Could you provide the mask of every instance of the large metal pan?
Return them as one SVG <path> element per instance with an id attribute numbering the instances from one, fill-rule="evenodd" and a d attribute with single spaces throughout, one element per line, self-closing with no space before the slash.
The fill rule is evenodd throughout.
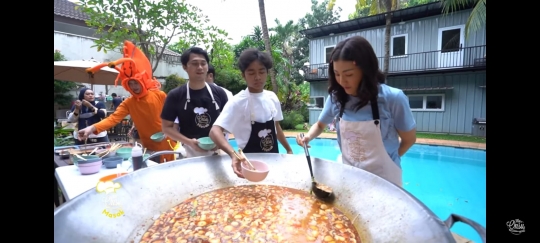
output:
<path id="1" fill-rule="evenodd" d="M 146 168 L 116 179 L 123 186 L 116 193 L 124 215 L 117 218 L 110 218 L 102 213 L 107 207 L 104 201 L 105 195 L 94 190 L 90 190 L 54 210 L 54 242 L 64 243 L 107 242 L 138 242 L 143 234 L 158 215 L 187 199 L 202 193 L 217 189 L 250 183 L 232 173 L 229 156 L 208 156 L 181 160 Z M 445 224 L 424 205 L 409 193 L 375 175 L 353 167 L 321 159 L 313 158 L 315 178 L 333 188 L 337 197 L 335 204 L 352 219 L 361 236 L 362 242 L 435 242 L 440 243 L 455 242 L 449 229 L 455 221 L 463 221 L 476 229 L 485 243 L 485 228 L 460 216 L 452 215 Z M 272 168 L 263 184 L 278 185 L 308 191 L 311 185 L 311 180 L 304 156 L 279 154 L 249 154 L 250 159 L 266 161 Z"/>

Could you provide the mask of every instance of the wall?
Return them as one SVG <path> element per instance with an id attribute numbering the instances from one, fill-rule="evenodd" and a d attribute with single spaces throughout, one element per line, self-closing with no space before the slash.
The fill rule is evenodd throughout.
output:
<path id="1" fill-rule="evenodd" d="M 92 47 L 94 44 L 94 38 L 78 35 L 55 31 L 54 34 L 54 49 L 60 51 L 65 56 L 67 60 L 80 60 L 84 59 L 87 60 L 92 58 L 98 61 L 104 62 L 111 61 L 121 58 L 122 56 L 119 52 L 109 51 L 106 53 L 102 52 L 104 51 L 98 52 L 96 48 Z M 176 74 L 183 78 L 187 79 L 187 74 L 183 69 L 180 63 L 170 63 L 161 61 L 153 76 L 168 76 L 172 74 Z M 129 95 L 129 93 L 119 85 L 117 87 L 109 86 L 109 94 L 114 92 L 120 95 Z M 97 85 L 93 88 L 98 95 L 101 92 L 105 93 L 105 86 L 101 85 Z M 85 27 L 76 26 L 80 28 L 87 28 Z M 164 79 L 159 81 L 164 82 Z M 89 87 L 89 84 L 84 84 Z"/>
<path id="2" fill-rule="evenodd" d="M 326 102 L 326 99 L 328 95 L 328 81 L 320 81 L 318 82 L 310 82 L 310 97 L 324 97 L 324 101 Z M 317 122 L 319 116 L 322 110 L 323 109 L 315 108 L 310 108 L 309 111 L 309 124 L 311 125 Z"/>
<path id="3" fill-rule="evenodd" d="M 480 72 L 472 72 L 443 74 L 412 76 L 389 77 L 387 84 L 397 88 L 404 89 L 405 94 L 412 95 L 444 94 L 444 111 L 412 111 L 417 123 L 417 131 L 422 132 L 460 134 L 472 134 L 472 122 L 473 118 L 486 118 L 486 71 Z M 310 82 L 310 95 L 327 97 L 327 81 Z M 315 124 L 322 109 L 309 109 L 309 124 Z M 407 91 L 407 89 L 430 88 L 440 88 L 443 87 L 451 87 L 454 89 L 442 91 L 433 90 L 431 91 Z"/>
<path id="4" fill-rule="evenodd" d="M 439 28 L 461 25 L 465 25 L 471 10 L 466 10 L 443 16 L 444 15 L 424 18 L 408 21 L 403 24 L 396 23 L 391 25 L 391 36 L 396 35 L 407 34 L 407 53 L 414 53 L 434 51 L 439 50 Z M 378 57 L 384 57 L 384 26 L 374 28 L 322 37 L 317 38 L 310 40 L 310 64 L 317 64 L 326 63 L 325 58 L 325 47 L 336 45 L 340 41 L 352 36 L 359 35 L 367 39 L 373 47 Z M 477 31 L 471 32 L 469 38 L 464 41 L 464 47 L 480 46 L 486 44 L 486 33 L 485 27 Z M 423 60 L 409 60 L 405 59 L 407 63 L 413 63 L 424 64 Z M 395 61 L 389 67 L 393 66 L 397 68 L 399 63 L 405 63 L 405 61 Z M 464 52 L 464 56 L 471 55 Z M 485 48 L 483 55 L 485 55 Z"/>
<path id="5" fill-rule="evenodd" d="M 472 72 L 430 75 L 414 76 L 392 77 L 388 77 L 388 85 L 398 88 L 405 89 L 431 87 L 453 87 L 453 89 L 444 91 L 404 91 L 407 95 L 430 94 L 444 94 L 444 111 L 413 111 L 414 116 L 417 123 L 417 131 L 422 132 L 459 134 L 472 134 L 472 122 L 473 118 L 486 118 L 486 71 L 480 72 Z"/>

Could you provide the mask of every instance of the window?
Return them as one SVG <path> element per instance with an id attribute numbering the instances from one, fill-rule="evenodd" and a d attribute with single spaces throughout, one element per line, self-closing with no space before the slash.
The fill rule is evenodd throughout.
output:
<path id="1" fill-rule="evenodd" d="M 457 28 L 455 29 L 451 29 L 442 31 L 441 38 L 441 44 L 440 49 L 441 47 L 441 53 L 459 51 L 461 39 L 461 28 Z"/>
<path id="2" fill-rule="evenodd" d="M 444 111 L 444 103 L 445 99 L 444 98 L 444 94 L 431 94 L 427 95 L 408 95 L 409 100 L 409 104 L 412 111 Z"/>
<path id="3" fill-rule="evenodd" d="M 324 106 L 325 101 L 325 97 L 321 96 L 314 96 L 310 98 L 308 106 L 309 109 L 322 109 Z"/>
<path id="4" fill-rule="evenodd" d="M 325 48 L 325 56 L 326 60 L 325 60 L 326 62 L 324 63 L 330 63 L 331 55 L 335 47 L 336 46 L 328 46 L 326 47 Z"/>
<path id="5" fill-rule="evenodd" d="M 408 35 L 406 34 L 401 34 L 403 35 L 398 35 L 392 36 L 391 45 L 391 56 L 395 56 L 400 57 L 398 56 L 403 56 L 407 55 L 407 45 Z"/>

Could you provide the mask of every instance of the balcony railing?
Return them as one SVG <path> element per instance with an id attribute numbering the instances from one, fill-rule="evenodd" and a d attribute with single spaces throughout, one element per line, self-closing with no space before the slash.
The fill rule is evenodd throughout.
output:
<path id="1" fill-rule="evenodd" d="M 452 50 L 422 52 L 418 53 L 411 53 L 401 56 L 394 56 L 390 57 L 389 71 L 389 75 L 424 72 L 431 71 L 455 69 L 474 68 L 482 69 L 486 67 L 486 45 L 480 46 L 468 47 Z M 307 81 L 325 80 L 328 79 L 328 66 L 327 62 L 322 64 L 314 64 L 304 67 L 304 76 Z M 384 57 L 379 57 L 379 66 L 381 70 L 383 70 L 384 64 Z"/>

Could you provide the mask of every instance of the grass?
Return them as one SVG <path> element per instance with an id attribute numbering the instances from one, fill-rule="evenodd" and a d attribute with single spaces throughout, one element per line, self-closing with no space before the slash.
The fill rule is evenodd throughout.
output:
<path id="1" fill-rule="evenodd" d="M 482 143 L 486 143 L 486 138 L 484 137 L 480 137 L 465 135 L 440 134 L 428 133 L 423 133 L 419 132 L 418 134 L 417 132 L 417 138 L 428 139 L 448 140 L 455 141 L 469 142 Z M 284 130 L 287 132 L 302 132 L 306 133 L 308 131 L 306 130 Z M 329 132 L 323 132 L 326 133 L 331 133 Z"/>

